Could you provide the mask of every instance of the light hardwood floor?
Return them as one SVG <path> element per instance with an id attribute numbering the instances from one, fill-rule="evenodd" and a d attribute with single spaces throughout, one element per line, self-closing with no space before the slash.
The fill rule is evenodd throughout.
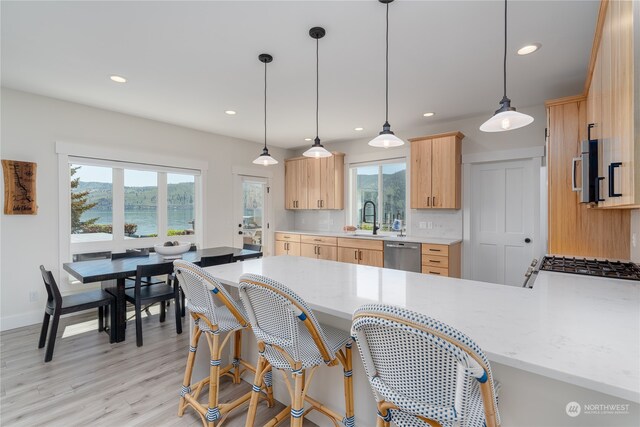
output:
<path id="1" fill-rule="evenodd" d="M 200 419 L 190 407 L 182 418 L 177 416 L 178 401 L 189 344 L 189 332 L 188 317 L 184 321 L 184 334 L 176 335 L 173 312 L 170 308 L 165 323 L 160 323 L 157 314 L 143 320 L 144 346 L 139 348 L 135 344 L 135 324 L 130 320 L 127 329 L 127 341 L 111 345 L 106 334 L 97 332 L 97 311 L 61 319 L 53 360 L 44 364 L 44 349 L 37 349 L 40 325 L 34 325 L 0 333 L 0 426 L 32 426 L 36 425 L 57 426 L 202 426 Z M 234 385 L 225 379 L 221 385 L 220 402 L 226 402 L 250 390 L 249 383 Z M 273 409 L 261 402 L 255 425 L 261 425 L 285 407 L 278 402 Z M 235 427 L 244 426 L 247 403 L 229 416 L 224 426 Z M 208 349 L 203 337 L 200 349 Z M 305 427 L 315 425 L 305 420 Z M 206 393 L 202 397 L 206 402 Z"/>

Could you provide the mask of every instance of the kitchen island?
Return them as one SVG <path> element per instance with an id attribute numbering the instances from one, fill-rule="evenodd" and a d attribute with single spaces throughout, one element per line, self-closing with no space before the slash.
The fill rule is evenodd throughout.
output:
<path id="1" fill-rule="evenodd" d="M 361 305 L 374 302 L 392 304 L 429 315 L 451 325 L 473 338 L 488 355 L 496 379 L 502 383 L 499 408 L 504 426 L 546 426 L 637 425 L 640 406 L 640 286 L 637 282 L 586 277 L 567 274 L 541 272 L 533 289 L 522 288 L 300 257 L 280 256 L 206 268 L 212 275 L 231 288 L 237 287 L 239 277 L 245 273 L 261 274 L 282 282 L 306 300 L 322 322 L 349 330 L 352 312 Z M 358 425 L 375 426 L 375 407 L 370 389 L 356 351 L 354 355 L 354 377 L 356 417 Z M 343 404 L 336 387 L 342 387 L 340 374 L 326 368 L 309 392 L 332 407 L 341 408 Z M 569 417 L 565 411 L 566 405 L 573 401 L 583 404 L 626 404 L 624 413 L 617 415 L 587 415 Z M 244 337 L 244 357 L 249 360 L 257 359 L 253 335 L 246 333 Z M 287 402 L 288 397 L 280 376 L 274 374 L 276 399 Z M 323 418 L 311 418 L 324 425 Z"/>

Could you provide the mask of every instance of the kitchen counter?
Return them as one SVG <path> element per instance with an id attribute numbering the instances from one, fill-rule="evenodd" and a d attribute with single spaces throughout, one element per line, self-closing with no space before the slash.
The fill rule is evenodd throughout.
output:
<path id="1" fill-rule="evenodd" d="M 453 239 L 430 237 L 409 236 L 399 237 L 395 234 L 387 235 L 380 235 L 374 236 L 370 233 L 361 233 L 351 234 L 343 232 L 311 231 L 276 230 L 276 232 L 281 233 L 306 235 L 319 236 L 366 239 L 386 241 L 394 241 L 416 243 L 436 244 L 445 245 L 450 245 L 462 242 L 462 239 Z"/>
<path id="2" fill-rule="evenodd" d="M 280 256 L 206 268 L 212 275 L 228 285 L 236 287 L 242 273 L 262 274 L 284 283 L 306 300 L 315 312 L 340 318 L 347 326 L 355 309 L 364 304 L 378 302 L 396 305 L 434 317 L 460 330 L 476 341 L 493 362 L 635 402 L 640 402 L 640 284 L 634 281 L 607 279 L 541 271 L 532 289 L 443 277 L 298 257 Z"/>

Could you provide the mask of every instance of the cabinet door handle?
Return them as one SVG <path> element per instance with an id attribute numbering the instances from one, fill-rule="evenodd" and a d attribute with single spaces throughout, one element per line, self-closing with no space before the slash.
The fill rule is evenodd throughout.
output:
<path id="1" fill-rule="evenodd" d="M 359 259 L 361 262 L 362 258 L 362 251 L 358 251 L 359 253 Z"/>
<path id="2" fill-rule="evenodd" d="M 576 186 L 576 168 L 577 162 L 582 160 L 582 158 L 580 157 L 576 157 L 572 159 L 572 191 L 574 192 L 578 192 L 582 190 L 581 188 Z"/>
<path id="3" fill-rule="evenodd" d="M 427 198 L 427 205 L 428 207 L 432 204 L 430 204 L 431 202 L 431 198 L 429 195 Z"/>
<path id="4" fill-rule="evenodd" d="M 609 180 L 609 197 L 621 197 L 623 193 L 616 193 L 615 191 L 614 176 L 615 169 L 620 167 L 623 164 L 620 162 L 613 162 L 608 166 Z"/>
<path id="5" fill-rule="evenodd" d="M 605 199 L 600 198 L 600 182 L 606 178 L 602 177 L 596 177 L 595 180 L 595 202 L 598 202 L 605 201 Z"/>
<path id="6" fill-rule="evenodd" d="M 358 251 L 356 251 L 358 250 L 354 251 L 355 256 L 354 258 L 357 262 L 358 258 Z"/>
<path id="7" fill-rule="evenodd" d="M 434 195 L 432 198 L 432 207 L 436 207 L 436 199 Z"/>
<path id="8" fill-rule="evenodd" d="M 320 246 L 316 246 L 317 250 L 317 255 L 320 255 Z"/>
<path id="9" fill-rule="evenodd" d="M 314 254 L 317 254 L 317 246 L 314 246 Z"/>
<path id="10" fill-rule="evenodd" d="M 324 201 L 322 200 L 320 200 L 320 207 L 323 207 L 324 205 Z"/>
<path id="11" fill-rule="evenodd" d="M 320 200 L 317 200 L 317 207 L 320 207 Z"/>
<path id="12" fill-rule="evenodd" d="M 436 263 L 441 263 L 441 261 L 430 259 L 428 259 L 429 262 Z"/>
<path id="13" fill-rule="evenodd" d="M 439 272 L 429 271 L 430 274 L 440 275 L 440 273 Z"/>
<path id="14" fill-rule="evenodd" d="M 429 251 L 436 252 L 441 252 L 441 250 L 439 249 L 429 248 Z"/>

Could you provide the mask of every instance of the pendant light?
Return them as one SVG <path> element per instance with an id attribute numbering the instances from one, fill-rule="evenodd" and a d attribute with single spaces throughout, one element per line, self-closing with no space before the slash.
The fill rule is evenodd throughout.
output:
<path id="1" fill-rule="evenodd" d="M 495 111 L 494 115 L 480 126 L 480 130 L 486 132 L 501 132 L 520 128 L 528 125 L 534 121 L 533 117 L 522 113 L 517 112 L 515 108 L 511 106 L 511 101 L 506 94 L 506 72 L 507 50 L 507 0 L 505 0 L 504 11 L 504 47 L 503 70 L 503 99 L 500 101 L 501 107 Z"/>
<path id="2" fill-rule="evenodd" d="M 309 35 L 316 40 L 316 136 L 314 140 L 314 144 L 307 150 L 303 154 L 303 156 L 315 158 L 329 157 L 332 156 L 331 152 L 325 149 L 321 143 L 318 135 L 319 99 L 319 39 L 325 36 L 326 33 L 324 28 L 320 27 L 314 27 L 309 30 Z"/>
<path id="3" fill-rule="evenodd" d="M 258 58 L 260 62 L 264 63 L 264 146 L 262 154 L 252 162 L 255 164 L 267 166 L 272 165 L 278 164 L 278 161 L 270 155 L 267 146 L 267 64 L 273 61 L 273 57 L 268 54 L 260 54 Z"/>
<path id="4" fill-rule="evenodd" d="M 389 148 L 404 145 L 404 141 L 394 135 L 394 134 L 391 130 L 388 120 L 388 97 L 389 92 L 388 88 L 389 50 L 389 4 L 394 0 L 379 0 L 381 3 L 386 4 L 386 79 L 385 108 L 385 122 L 383 126 L 383 130 L 379 133 L 379 135 L 368 143 L 371 146 L 381 148 Z"/>

